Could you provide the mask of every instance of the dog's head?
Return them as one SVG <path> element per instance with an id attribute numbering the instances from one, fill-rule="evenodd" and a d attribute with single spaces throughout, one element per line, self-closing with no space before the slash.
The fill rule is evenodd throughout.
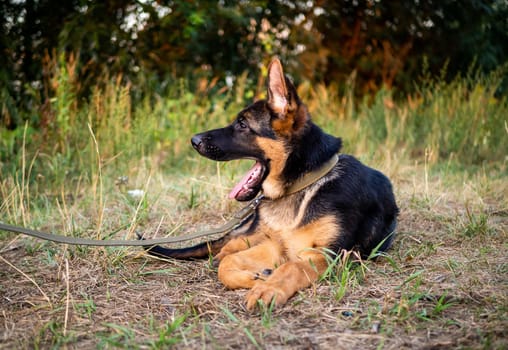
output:
<path id="1" fill-rule="evenodd" d="M 300 138 L 311 125 L 309 114 L 305 105 L 301 103 L 294 86 L 288 78 L 284 75 L 281 63 L 277 58 L 269 64 L 267 80 L 267 99 L 258 101 L 243 109 L 230 126 L 201 133 L 194 136 L 191 141 L 193 146 L 201 155 L 217 161 L 226 161 L 236 159 L 251 159 L 256 162 L 251 169 L 233 189 L 228 196 L 240 201 L 252 200 L 261 189 L 268 198 L 277 198 L 283 195 L 287 185 L 286 178 L 283 173 L 290 155 L 295 145 L 301 142 Z M 304 147 L 312 147 L 311 144 Z"/>

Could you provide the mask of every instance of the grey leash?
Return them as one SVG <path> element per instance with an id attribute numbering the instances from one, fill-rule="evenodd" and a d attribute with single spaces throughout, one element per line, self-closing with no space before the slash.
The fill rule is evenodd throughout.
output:
<path id="1" fill-rule="evenodd" d="M 202 231 L 187 235 L 168 237 L 153 239 L 123 240 L 100 240 L 66 236 L 44 232 L 7 224 L 0 222 L 0 231 L 4 231 L 23 234 L 45 240 L 60 243 L 74 245 L 101 246 L 149 246 L 182 242 L 221 233 L 227 233 L 235 229 L 254 213 L 259 204 L 264 197 L 261 195 L 254 199 L 246 206 L 241 209 L 233 215 L 232 219 L 227 222 L 223 225 L 217 228 Z"/>

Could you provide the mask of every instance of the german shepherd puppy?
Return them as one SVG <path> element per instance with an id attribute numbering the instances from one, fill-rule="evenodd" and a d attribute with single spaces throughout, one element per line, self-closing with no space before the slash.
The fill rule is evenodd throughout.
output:
<path id="1" fill-rule="evenodd" d="M 282 65 L 277 58 L 269 64 L 267 80 L 267 99 L 257 101 L 241 111 L 231 125 L 195 135 L 190 142 L 201 155 L 216 161 L 227 161 L 235 159 L 251 159 L 255 161 L 254 166 L 232 190 L 228 197 L 241 201 L 251 200 L 262 191 L 263 196 L 254 214 L 238 228 L 220 239 L 188 248 L 169 249 L 158 246 L 146 247 L 152 255 L 184 259 L 208 257 L 210 253 L 218 263 L 218 278 L 228 288 L 250 288 L 246 298 L 247 308 L 252 310 L 260 299 L 266 304 L 274 300 L 277 306 L 283 304 L 299 290 L 309 286 L 328 268 L 323 249 L 334 251 L 357 249 L 363 256 L 368 256 L 376 246 L 383 252 L 391 246 L 398 210 L 390 181 L 381 173 L 364 165 L 350 155 L 337 155 L 341 147 L 341 139 L 325 133 L 312 122 L 306 106 L 301 102 L 291 81 L 284 75 Z"/>

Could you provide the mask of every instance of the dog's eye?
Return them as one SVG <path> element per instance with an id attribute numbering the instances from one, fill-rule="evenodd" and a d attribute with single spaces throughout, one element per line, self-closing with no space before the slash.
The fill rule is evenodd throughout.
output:
<path id="1" fill-rule="evenodd" d="M 248 126 L 244 121 L 243 119 L 239 119 L 238 121 L 237 119 L 236 127 L 239 129 L 244 129 L 248 128 Z"/>

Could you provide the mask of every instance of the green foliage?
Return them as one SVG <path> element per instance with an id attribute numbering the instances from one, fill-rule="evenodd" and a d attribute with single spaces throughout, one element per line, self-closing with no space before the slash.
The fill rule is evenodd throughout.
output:
<path id="1" fill-rule="evenodd" d="M 177 317 L 171 322 L 167 322 L 159 328 L 158 333 L 158 339 L 149 341 L 148 345 L 149 345 L 151 349 L 161 349 L 173 346 L 183 341 L 181 335 L 175 333 L 180 330 L 183 326 L 184 321 L 187 319 L 187 315 L 182 315 Z"/>
<path id="2" fill-rule="evenodd" d="M 42 346 L 50 344 L 52 349 L 57 349 L 65 346 L 68 344 L 76 341 L 76 336 L 73 334 L 65 334 L 62 323 L 55 320 L 51 320 L 43 325 L 40 329 L 38 334 L 33 341 L 32 346 L 36 349 L 42 348 Z"/>
<path id="3" fill-rule="evenodd" d="M 395 288 L 400 291 L 400 295 L 388 311 L 389 315 L 393 317 L 393 320 L 399 323 L 409 323 L 414 322 L 416 318 L 420 321 L 428 322 L 436 319 L 440 317 L 445 317 L 445 311 L 458 304 L 453 297 L 449 297 L 446 291 L 441 295 L 435 295 L 431 294 L 429 289 L 425 285 L 424 278 L 425 274 L 425 270 L 417 270 L 406 278 L 401 285 Z"/>
<path id="4" fill-rule="evenodd" d="M 274 297 L 269 304 L 265 304 L 262 300 L 257 300 L 257 305 L 260 311 L 261 315 L 261 323 L 264 327 L 269 329 L 270 328 L 274 325 L 275 321 L 273 315 L 273 314 L 275 307 L 276 296 L 274 296 Z"/>
<path id="5" fill-rule="evenodd" d="M 77 311 L 90 319 L 91 319 L 93 314 L 96 310 L 96 306 L 94 302 L 92 297 L 90 297 L 83 293 L 84 302 L 74 304 L 75 309 L 77 309 Z"/>
<path id="6" fill-rule="evenodd" d="M 435 304 L 432 310 L 432 316 L 438 316 L 442 314 L 445 310 L 455 305 L 456 303 L 451 300 L 447 295 L 446 293 L 445 293 L 435 300 Z"/>
<path id="7" fill-rule="evenodd" d="M 470 238 L 478 236 L 484 236 L 492 232 L 492 230 L 489 226 L 488 220 L 489 218 L 488 214 L 483 212 L 478 214 L 473 213 L 467 205 L 466 208 L 466 220 L 462 223 L 461 228 L 462 234 L 466 237 Z"/>
<path id="8" fill-rule="evenodd" d="M 136 334 L 135 329 L 130 326 L 126 326 L 112 323 L 103 323 L 107 330 L 97 333 L 97 348 L 102 349 L 107 349 L 112 347 L 117 348 L 124 348 L 129 349 L 136 348 L 164 349 L 176 345 L 182 341 L 182 329 L 187 318 L 187 315 L 176 316 L 173 321 L 167 321 L 162 324 L 158 324 L 150 319 L 150 332 L 157 338 L 148 340 L 140 339 Z"/>
<path id="9" fill-rule="evenodd" d="M 503 126 L 506 122 L 506 114 L 508 106 L 506 97 L 496 99 L 496 92 L 508 70 L 508 66 L 504 65 L 486 77 L 478 72 L 470 73 L 464 78 L 458 77 L 448 84 L 435 80 L 424 80 L 421 87 L 418 91 L 422 102 L 415 111 L 420 116 L 419 120 L 413 119 L 413 123 L 409 126 L 410 134 L 415 136 L 415 143 L 423 144 L 435 151 L 437 158 L 456 157 L 458 161 L 464 164 L 477 164 L 485 160 L 502 160 L 506 156 L 507 142 L 507 129 Z"/>
<path id="10" fill-rule="evenodd" d="M 316 119 L 328 129 L 333 130 L 340 126 L 340 134 L 344 139 L 347 149 L 356 150 L 357 154 L 374 155 L 379 159 L 387 156 L 386 152 L 393 154 L 400 152 L 433 165 L 438 161 L 447 160 L 464 165 L 504 162 L 508 145 L 506 118 L 508 111 L 508 98 L 497 96 L 496 92 L 508 70 L 506 65 L 486 76 L 477 71 L 464 77 L 459 76 L 449 83 L 438 79 L 426 78 L 416 87 L 417 93 L 407 96 L 407 102 L 401 103 L 395 100 L 391 91 L 383 89 L 374 96 L 372 101 L 364 100 L 355 108 L 350 107 L 355 103 L 352 95 L 347 90 L 341 99 L 329 99 L 322 89 L 309 90 L 303 87 L 304 100 L 311 101 L 310 109 Z"/>
<path id="11" fill-rule="evenodd" d="M 372 94 L 383 88 L 393 88 L 411 93 L 425 56 L 432 74 L 438 74 L 445 62 L 449 62 L 447 79 L 451 79 L 459 72 L 465 72 L 474 59 L 483 72 L 488 72 L 505 63 L 508 56 L 508 6 L 506 1 L 471 0 L 463 1 L 446 0 L 438 2 L 427 0 L 405 2 L 329 0 L 316 2 L 258 1 L 119 1 L 48 0 L 42 1 L 24 0 L 0 2 L 0 98 L 0 120 L 10 128 L 20 127 L 27 119 L 43 128 L 55 119 L 59 123 L 72 116 L 60 104 L 57 116 L 34 120 L 34 106 L 66 103 L 65 94 L 78 94 L 79 102 L 90 99 L 96 84 L 104 84 L 103 77 L 121 76 L 122 81 L 130 84 L 136 105 L 154 91 L 162 95 L 166 87 L 182 79 L 196 78 L 217 79 L 214 89 L 218 91 L 226 86 L 225 78 L 239 79 L 245 71 L 252 77 L 263 78 L 258 66 L 266 65 L 273 55 L 280 56 L 296 78 L 346 87 L 347 78 L 353 71 L 356 75 L 355 93 L 359 95 Z M 48 79 L 64 55 L 73 55 L 75 65 L 74 90 L 67 90 L 65 84 Z M 253 86 L 255 95 L 261 91 L 263 83 Z"/>
<path id="12" fill-rule="evenodd" d="M 99 341 L 96 348 L 102 349 L 110 347 L 121 348 L 128 348 L 132 347 L 135 342 L 135 331 L 127 326 L 118 325 L 113 323 L 105 323 L 104 326 L 107 327 L 108 331 L 97 334 Z"/>
<path id="13" fill-rule="evenodd" d="M 320 279 L 330 281 L 334 287 L 334 296 L 337 301 L 342 300 L 355 284 L 364 277 L 365 267 L 364 263 L 356 253 L 351 251 L 344 251 L 338 254 L 330 250 L 326 249 L 322 252 L 327 260 L 328 266 L 324 273 L 321 275 Z"/>

